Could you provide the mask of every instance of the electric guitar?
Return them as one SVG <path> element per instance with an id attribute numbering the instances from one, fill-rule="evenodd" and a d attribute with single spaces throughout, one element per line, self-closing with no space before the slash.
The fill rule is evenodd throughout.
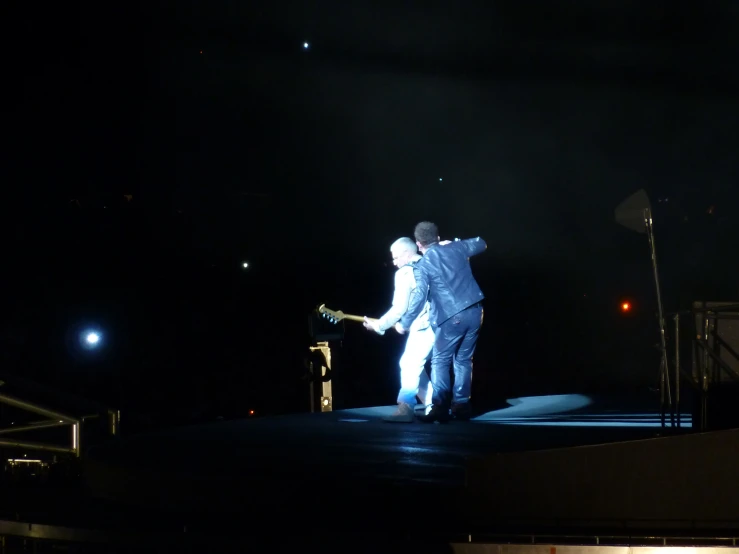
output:
<path id="1" fill-rule="evenodd" d="M 363 323 L 366 319 L 362 316 L 347 314 L 341 311 L 334 311 L 327 308 L 323 304 L 318 308 L 318 312 L 326 319 L 335 324 L 343 320 L 355 321 Z M 377 321 L 375 318 L 367 318 L 372 322 Z"/>

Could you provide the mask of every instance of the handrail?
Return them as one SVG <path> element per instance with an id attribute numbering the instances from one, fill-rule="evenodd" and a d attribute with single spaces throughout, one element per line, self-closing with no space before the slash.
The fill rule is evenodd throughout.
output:
<path id="1" fill-rule="evenodd" d="M 20 409 L 25 410 L 47 417 L 51 419 L 60 420 L 66 423 L 75 423 L 79 420 L 75 418 L 59 412 L 45 408 L 33 403 L 16 398 L 6 394 L 0 394 L 0 403 L 15 407 Z"/>
<path id="2" fill-rule="evenodd" d="M 704 309 L 693 308 L 693 312 L 699 313 L 706 312 L 714 312 L 735 311 L 739 311 L 739 303 L 733 303 L 735 304 L 730 304 L 718 306 L 705 307 Z"/>
<path id="3" fill-rule="evenodd" d="M 77 457 L 81 457 L 81 425 L 84 420 L 100 416 L 95 414 L 77 418 L 7 394 L 0 394 L 0 403 L 46 417 L 48 420 L 23 424 L 18 426 L 0 428 L 0 435 L 25 431 L 33 431 L 42 429 L 67 426 L 71 428 L 70 446 L 61 446 L 53 444 L 21 440 L 16 440 L 0 438 L 0 446 L 38 450 L 60 453 L 72 453 Z M 109 430 L 112 435 L 117 435 L 120 419 L 120 411 L 107 410 L 107 414 L 109 421 Z"/>
<path id="4" fill-rule="evenodd" d="M 708 410 L 707 406 L 709 389 L 714 385 L 717 378 L 721 379 L 720 375 L 726 375 L 735 381 L 739 380 L 739 372 L 727 362 L 732 360 L 739 361 L 739 354 L 719 333 L 719 321 L 739 320 L 739 303 L 734 302 L 730 303 L 704 302 L 693 302 L 692 309 L 692 317 L 693 335 L 691 340 L 693 351 L 693 378 L 700 386 L 700 429 L 705 431 L 707 424 Z"/>

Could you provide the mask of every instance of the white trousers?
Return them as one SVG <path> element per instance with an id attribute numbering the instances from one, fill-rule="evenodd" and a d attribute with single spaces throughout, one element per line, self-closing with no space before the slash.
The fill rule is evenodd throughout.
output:
<path id="1" fill-rule="evenodd" d="M 416 395 L 420 396 L 426 406 L 432 404 L 433 387 L 425 370 L 425 364 L 430 357 L 434 346 L 435 334 L 430 326 L 425 329 L 409 331 L 404 352 L 399 361 L 401 386 L 398 396 L 398 403 L 406 403 L 413 407 L 416 403 Z"/>

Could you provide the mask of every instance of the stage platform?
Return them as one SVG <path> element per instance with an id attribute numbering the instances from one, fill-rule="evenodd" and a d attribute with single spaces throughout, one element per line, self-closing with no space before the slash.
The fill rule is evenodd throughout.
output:
<path id="1" fill-rule="evenodd" d="M 511 398 L 468 422 L 393 424 L 381 421 L 395 406 L 373 407 L 215 422 L 119 437 L 89 448 L 82 459 L 81 485 L 40 510 L 43 498 L 24 492 L 18 498 L 16 517 L 20 521 L 85 528 L 127 537 L 160 535 L 249 540 L 261 544 L 271 539 L 294 543 L 306 538 L 374 537 L 377 545 L 400 538 L 418 545 L 482 542 L 607 544 L 606 537 L 618 537 L 612 544 L 640 544 L 635 537 L 677 537 L 677 544 L 692 544 L 739 535 L 739 516 L 723 528 L 716 500 L 723 501 L 732 517 L 737 514 L 739 491 L 732 473 L 739 443 L 737 432 L 693 434 L 690 413 L 680 414 L 681 428 L 661 427 L 657 394 L 646 393 L 608 397 L 577 394 Z M 712 519 L 707 526 L 697 519 L 708 512 Z M 657 517 L 667 513 L 673 520 Z"/>
<path id="2" fill-rule="evenodd" d="M 471 457 L 494 453 L 542 449 L 648 438 L 663 434 L 655 406 L 648 407 L 626 398 L 592 398 L 582 394 L 509 399 L 505 407 L 479 415 L 469 422 L 451 422 L 447 424 L 388 424 L 381 419 L 394 411 L 394 406 L 358 408 L 324 413 L 309 413 L 219 422 L 147 433 L 98 446 L 87 453 L 87 470 L 94 490 L 107 497 L 134 502 L 142 495 L 150 495 L 175 509 L 188 505 L 193 495 L 179 480 L 188 480 L 194 488 L 198 483 L 211 494 L 230 496 L 233 485 L 271 483 L 271 487 L 281 488 L 311 482 L 317 494 L 326 484 L 345 481 L 351 485 L 342 495 L 382 485 L 432 485 L 436 487 L 458 487 L 464 485 L 465 463 Z M 683 413 L 682 422 L 684 430 L 690 430 L 691 417 Z M 148 479 L 155 479 L 156 488 L 149 487 Z M 144 483 L 142 490 L 135 491 L 136 485 Z M 108 478 L 121 473 L 121 478 Z"/>
<path id="3" fill-rule="evenodd" d="M 0 507 L 0 529 L 21 529 L 31 535 L 117 537 L 124 542 L 151 543 L 151 537 L 203 542 L 248 540 L 260 545 L 270 541 L 294 545 L 309 536 L 312 544 L 326 540 L 368 541 L 365 546 L 391 543 L 441 545 L 469 543 L 640 544 L 655 537 L 674 537 L 669 544 L 709 545 L 718 538 L 733 546 L 739 533 L 739 480 L 735 479 L 735 460 L 739 458 L 739 432 L 693 433 L 690 413 L 680 414 L 681 428 L 661 427 L 657 394 L 646 392 L 635 395 L 606 397 L 571 394 L 507 399 L 468 422 L 392 424 L 381 421 L 395 406 L 372 407 L 216 422 L 120 436 L 87 449 L 82 457 L 79 483 L 49 492 L 48 486 L 6 491 Z"/>
<path id="4" fill-rule="evenodd" d="M 143 434 L 99 445 L 86 453 L 85 474 L 90 493 L 97 498 L 145 511 L 155 505 L 159 513 L 178 514 L 183 518 L 197 520 L 192 514 L 249 515 L 249 521 L 257 522 L 269 514 L 303 521 L 342 520 L 342 528 L 361 528 L 381 520 L 385 529 L 404 529 L 409 520 L 426 517 L 426 511 L 447 514 L 448 530 L 465 531 L 465 485 L 469 460 L 497 453 L 519 452 L 636 440 L 691 430 L 690 414 L 681 415 L 682 431 L 661 429 L 656 396 L 603 398 L 576 394 L 512 399 L 468 422 L 391 424 L 381 419 L 394 410 L 394 406 L 360 408 L 323 413 L 289 415 L 214 423 Z"/>

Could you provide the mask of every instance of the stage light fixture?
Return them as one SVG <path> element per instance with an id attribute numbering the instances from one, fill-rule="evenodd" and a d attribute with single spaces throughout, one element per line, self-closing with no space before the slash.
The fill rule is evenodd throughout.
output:
<path id="1" fill-rule="evenodd" d="M 661 295 L 660 281 L 658 272 L 654 233 L 653 217 L 651 207 L 647 193 L 642 189 L 633 194 L 618 205 L 615 211 L 615 219 L 621 225 L 633 231 L 646 234 L 650 249 L 657 304 L 657 314 L 660 336 L 660 346 L 661 356 L 659 376 L 659 387 L 663 427 L 666 406 L 672 407 L 672 402 L 668 372 L 668 364 L 665 331 L 665 321 Z"/>

